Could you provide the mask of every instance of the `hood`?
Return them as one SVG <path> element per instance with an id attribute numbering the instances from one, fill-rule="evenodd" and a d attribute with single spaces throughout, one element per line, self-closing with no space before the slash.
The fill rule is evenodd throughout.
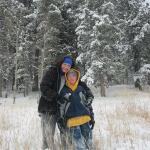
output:
<path id="1" fill-rule="evenodd" d="M 70 88 L 73 92 L 77 89 L 80 77 L 80 72 L 78 70 L 71 68 L 71 70 L 73 70 L 77 72 L 78 76 L 77 80 L 73 86 L 70 82 L 69 82 L 67 78 L 67 74 L 70 70 L 66 73 L 65 72 L 66 85 L 66 86 Z"/>

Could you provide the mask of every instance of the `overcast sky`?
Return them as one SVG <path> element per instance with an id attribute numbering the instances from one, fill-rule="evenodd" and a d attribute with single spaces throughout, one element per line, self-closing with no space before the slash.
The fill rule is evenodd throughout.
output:
<path id="1" fill-rule="evenodd" d="M 150 0 L 145 0 L 145 2 L 150 4 Z"/>

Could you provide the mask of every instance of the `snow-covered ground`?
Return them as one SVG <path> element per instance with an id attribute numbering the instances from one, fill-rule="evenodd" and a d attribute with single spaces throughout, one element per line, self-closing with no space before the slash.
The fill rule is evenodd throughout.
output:
<path id="1" fill-rule="evenodd" d="M 131 87 L 127 86 L 115 86 L 107 89 L 107 97 L 103 98 L 98 94 L 98 90 L 94 91 L 95 95 L 95 99 L 93 103 L 93 106 L 95 114 L 95 119 L 96 123 L 93 132 L 93 137 L 94 141 L 95 149 L 108 150 L 150 150 L 150 89 L 145 92 L 141 92 Z M 41 150 L 42 140 L 40 124 L 40 117 L 38 116 L 37 109 L 38 104 L 37 103 L 38 97 L 39 97 L 37 93 L 33 93 L 25 98 L 21 95 L 17 95 L 16 104 L 12 104 L 14 100 L 10 97 L 6 99 L 4 98 L 0 98 L 0 150 Z M 59 134 L 58 130 L 57 130 L 55 139 L 56 145 L 60 145 Z"/>

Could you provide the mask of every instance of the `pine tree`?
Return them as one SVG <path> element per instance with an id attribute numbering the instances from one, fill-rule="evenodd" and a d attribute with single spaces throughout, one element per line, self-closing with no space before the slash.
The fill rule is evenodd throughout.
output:
<path id="1" fill-rule="evenodd" d="M 7 97 L 8 87 L 8 86 L 11 76 L 10 71 L 11 73 L 12 65 L 12 58 L 11 53 L 12 55 L 12 51 L 13 47 L 10 51 L 9 48 L 13 46 L 13 42 L 10 43 L 10 33 L 9 35 L 10 28 L 8 27 L 10 24 L 10 19 L 9 21 L 7 13 L 10 12 L 10 0 L 3 1 L 3 0 L 0 3 L 0 35 L 0 52 L 1 52 L 0 59 L 1 63 L 0 68 L 0 78 L 1 76 L 0 93 L 1 93 L 0 95 L 2 96 L 2 88 L 4 88 L 6 89 L 6 93 L 5 97 Z"/>
<path id="2" fill-rule="evenodd" d="M 150 9 L 149 5 L 144 3 L 144 0 L 122 0 L 118 1 L 114 0 L 85 0 L 81 1 L 77 0 L 44 0 L 36 2 L 32 0 L 1 0 L 0 5 L 0 96 L 2 96 L 2 90 L 6 90 L 5 97 L 7 97 L 10 89 L 10 85 L 15 86 L 17 91 L 22 87 L 26 95 L 32 90 L 37 91 L 41 79 L 45 71 L 54 63 L 56 57 L 66 54 L 72 54 L 77 61 L 81 68 L 82 80 L 95 86 L 101 86 L 101 92 L 104 96 L 106 84 L 129 84 L 133 82 L 133 77 L 135 73 L 139 73 L 141 69 L 148 65 L 150 61 Z"/>
<path id="3" fill-rule="evenodd" d="M 3 0 L 0 4 L 0 97 L 2 97 L 2 92 L 3 86 L 2 82 L 3 78 L 2 73 L 3 75 L 3 68 L 4 70 L 3 66 L 4 68 L 3 64 L 3 61 L 4 57 L 3 59 L 4 54 L 3 53 L 3 49 L 6 45 L 4 39 L 5 41 L 5 37 L 4 24 L 4 2 Z"/>
<path id="4" fill-rule="evenodd" d="M 40 58 L 42 63 L 41 64 L 40 78 L 41 79 L 43 75 L 43 71 L 50 67 L 53 63 L 57 55 L 59 48 L 60 50 L 59 40 L 60 40 L 58 36 L 60 32 L 59 28 L 60 28 L 61 23 L 62 19 L 61 13 L 59 9 L 55 4 L 57 2 L 44 0 L 44 1 L 41 2 L 39 9 L 38 20 L 37 19 L 38 24 L 37 31 L 38 32 L 37 43 L 38 46 L 41 51 L 40 53 L 41 57 Z"/>
<path id="5" fill-rule="evenodd" d="M 61 50 L 60 53 L 59 51 L 60 55 L 65 54 L 71 54 L 75 56 L 76 58 L 77 50 L 77 42 L 75 41 L 77 41 L 76 37 L 77 39 L 76 31 L 75 33 L 76 24 L 73 17 L 69 14 L 70 12 L 68 11 L 72 8 L 71 7 L 69 3 L 64 3 L 64 4 L 60 6 L 60 9 L 62 17 L 62 21 L 60 29 L 60 35 L 59 33 L 60 43 Z"/>
<path id="6" fill-rule="evenodd" d="M 83 78 L 83 79 L 91 82 L 96 86 L 101 85 L 102 95 L 105 96 L 105 88 L 104 88 L 106 80 L 104 77 L 105 77 L 109 78 L 109 81 L 113 79 L 110 79 L 115 76 L 115 71 L 122 65 L 119 59 L 120 53 L 117 46 L 119 42 L 119 33 L 120 31 L 118 27 L 119 21 L 117 17 L 115 17 L 116 13 L 115 10 L 115 6 L 110 2 L 104 2 L 101 6 L 100 8 L 95 8 L 95 11 L 90 10 L 87 8 L 90 6 L 91 9 L 91 5 L 87 5 L 88 6 L 85 10 L 85 14 L 83 18 L 84 18 L 80 25 L 77 29 L 78 39 L 78 46 L 81 47 L 82 51 L 78 57 L 78 61 L 81 61 L 82 65 L 84 62 L 85 74 Z M 118 81 L 114 77 L 114 80 Z"/>

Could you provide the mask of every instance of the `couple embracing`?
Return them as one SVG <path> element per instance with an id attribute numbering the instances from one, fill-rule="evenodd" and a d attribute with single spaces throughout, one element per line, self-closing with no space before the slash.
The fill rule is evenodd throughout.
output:
<path id="1" fill-rule="evenodd" d="M 54 142 L 54 137 L 56 124 L 57 124 L 60 132 L 60 136 L 62 148 L 60 149 L 67 150 L 93 150 L 92 130 L 94 126 L 95 121 L 94 120 L 94 115 L 92 105 L 91 105 L 94 97 L 91 91 L 84 82 L 80 81 L 80 71 L 76 67 L 73 58 L 69 56 L 65 56 L 64 58 L 57 63 L 55 67 L 50 67 L 43 78 L 40 87 L 41 92 L 41 96 L 38 108 L 38 112 L 40 113 L 41 119 L 42 128 L 43 142 L 43 150 L 48 148 L 52 150 L 56 149 Z"/>

